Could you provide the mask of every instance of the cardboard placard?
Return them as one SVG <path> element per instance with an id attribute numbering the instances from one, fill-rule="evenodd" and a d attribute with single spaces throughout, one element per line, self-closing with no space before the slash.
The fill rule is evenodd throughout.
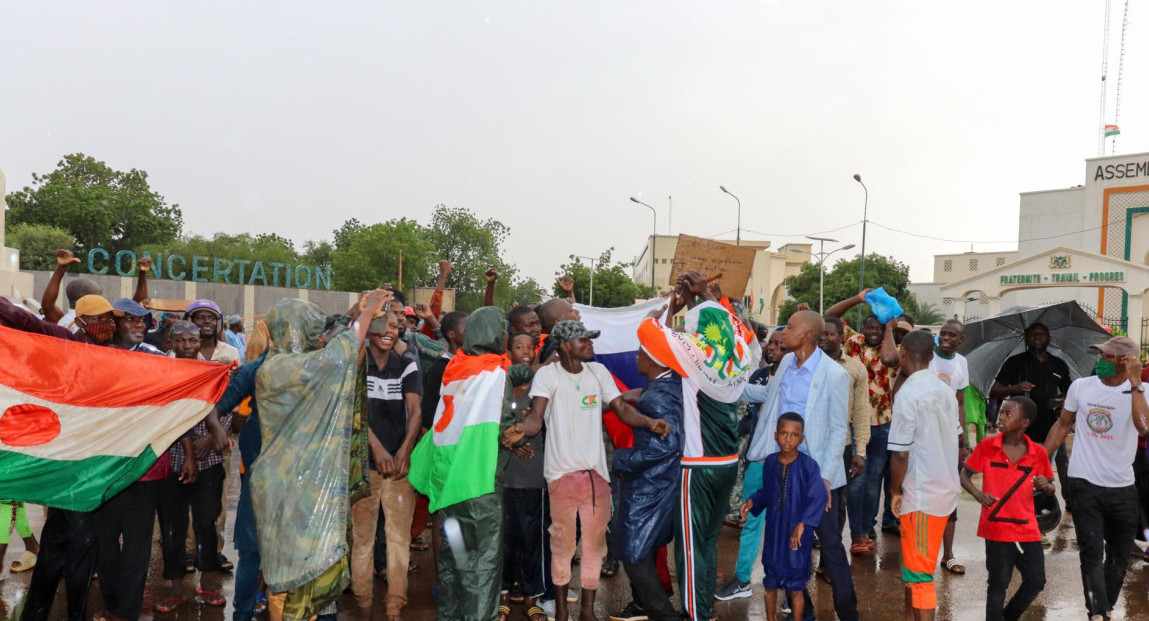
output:
<path id="1" fill-rule="evenodd" d="M 679 234 L 668 285 L 672 288 L 679 275 L 689 271 L 697 271 L 707 276 L 717 272 L 722 272 L 722 277 L 717 282 L 723 294 L 733 300 L 740 300 L 744 297 L 755 258 L 756 248 L 740 247 L 725 243 L 687 235 Z"/>

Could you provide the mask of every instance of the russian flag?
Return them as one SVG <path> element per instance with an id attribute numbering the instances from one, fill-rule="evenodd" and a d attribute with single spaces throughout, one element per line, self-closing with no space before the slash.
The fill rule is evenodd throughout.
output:
<path id="1" fill-rule="evenodd" d="M 624 391 L 645 386 L 646 378 L 638 373 L 636 366 L 639 344 L 637 333 L 639 326 L 651 313 L 667 304 L 667 299 L 659 297 L 629 306 L 616 308 L 604 308 L 574 304 L 580 314 L 582 323 L 590 330 L 599 330 L 602 334 L 594 341 L 595 360 L 608 368 L 620 390 Z M 621 422 L 613 412 L 604 414 L 604 423 L 616 448 L 627 448 L 633 446 L 633 433 L 630 427 Z"/>

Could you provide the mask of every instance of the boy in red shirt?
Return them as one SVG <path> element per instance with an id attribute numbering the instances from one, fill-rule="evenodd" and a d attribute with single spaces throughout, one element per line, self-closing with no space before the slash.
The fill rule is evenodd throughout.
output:
<path id="1" fill-rule="evenodd" d="M 1036 404 L 1028 397 L 1011 397 L 1003 403 L 997 421 L 1000 434 L 982 440 L 965 463 L 961 475 L 962 487 L 983 505 L 977 535 L 985 539 L 988 582 L 985 619 L 995 621 L 1015 621 L 1020 617 L 1045 586 L 1045 572 L 1040 530 L 1037 525 L 1033 497 L 1035 488 L 1050 496 L 1056 492 L 1050 479 L 1054 476 L 1044 446 L 1030 440 L 1025 433 L 1037 412 Z M 1006 606 L 1005 594 L 1016 566 L 1021 575 L 1021 585 Z M 972 480 L 972 473 L 983 473 L 982 489 L 978 490 Z"/>

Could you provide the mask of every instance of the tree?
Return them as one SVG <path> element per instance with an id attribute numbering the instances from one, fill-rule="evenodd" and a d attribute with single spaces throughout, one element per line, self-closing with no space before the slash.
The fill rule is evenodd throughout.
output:
<path id="1" fill-rule="evenodd" d="M 253 235 L 249 233 L 230 234 L 226 233 L 217 233 L 210 238 L 198 235 L 187 235 L 169 243 L 144 246 L 141 250 L 147 251 L 153 258 L 160 254 L 166 256 L 175 254 L 187 257 L 198 256 L 234 260 L 260 261 L 266 263 L 299 264 L 301 260 L 291 241 L 274 233 Z"/>
<path id="2" fill-rule="evenodd" d="M 619 307 L 633 305 L 638 296 L 650 288 L 642 289 L 632 280 L 625 264 L 610 265 L 613 247 L 601 254 L 595 266 L 594 279 L 594 294 L 593 305 L 599 307 Z M 570 254 L 570 262 L 561 266 L 556 276 L 568 275 L 574 280 L 575 286 L 574 290 L 576 301 L 590 304 L 590 267 L 581 262 L 577 256 Z M 566 295 L 556 282 L 553 287 L 553 296 L 562 297 Z"/>
<path id="3" fill-rule="evenodd" d="M 428 229 L 428 238 L 437 253 L 436 259 L 446 259 L 452 263 L 452 271 L 446 286 L 456 288 L 456 306 L 469 311 L 481 306 L 486 283 L 483 275 L 487 269 L 494 267 L 501 273 L 496 288 L 496 299 L 508 297 L 514 281 L 514 271 L 502 258 L 500 249 L 510 230 L 505 224 L 493 219 L 481 220 L 466 208 L 449 208 L 443 205 L 437 205 L 432 212 L 431 223 Z"/>
<path id="4" fill-rule="evenodd" d="M 911 303 L 916 304 L 916 300 L 909 290 L 909 267 L 891 257 L 886 257 L 876 254 L 867 255 L 865 279 L 865 286 L 872 288 L 882 287 L 905 308 Z M 819 269 L 816 263 L 804 263 L 798 274 L 787 278 L 786 285 L 789 298 L 780 307 L 778 323 L 783 325 L 795 309 L 798 303 L 805 302 L 814 310 L 819 309 Z M 859 290 L 858 280 L 860 268 L 860 257 L 837 261 L 825 274 L 824 285 L 825 308 L 829 309 L 834 304 L 857 294 Z M 857 311 L 853 309 L 845 319 L 857 328 Z M 870 313 L 868 305 L 862 305 L 862 317 Z"/>
<path id="5" fill-rule="evenodd" d="M 346 291 L 359 291 L 371 289 L 386 283 L 407 288 L 428 282 L 432 273 L 432 257 L 435 247 L 428 239 L 427 229 L 414 220 L 403 218 L 366 226 L 353 219 L 348 221 L 334 233 L 336 244 L 330 255 L 331 259 L 333 288 Z M 402 275 L 400 279 L 399 266 L 400 250 L 403 256 Z"/>
<path id="6" fill-rule="evenodd" d="M 915 298 L 907 302 L 901 302 L 904 312 L 910 315 L 914 320 L 916 325 L 921 326 L 938 325 L 944 322 L 945 318 L 933 303 L 919 301 Z"/>
<path id="7" fill-rule="evenodd" d="M 149 244 L 161 244 L 175 241 L 182 231 L 182 213 L 177 205 L 168 203 L 164 197 L 150 188 L 146 172 L 134 168 L 126 172 L 117 171 L 91 157 L 78 153 L 65 156 L 49 174 L 33 174 L 33 185 L 11 193 L 6 198 L 9 207 L 8 220 L 10 224 L 39 224 L 52 226 L 69 232 L 75 239 L 73 251 L 78 256 L 95 247 L 102 247 L 112 251 L 139 248 Z"/>
<path id="8" fill-rule="evenodd" d="M 16 224 L 8 228 L 6 242 L 13 248 L 20 250 L 20 270 L 43 270 L 50 271 L 56 268 L 55 250 L 60 249 L 72 249 L 75 245 L 75 238 L 66 230 L 43 224 Z"/>

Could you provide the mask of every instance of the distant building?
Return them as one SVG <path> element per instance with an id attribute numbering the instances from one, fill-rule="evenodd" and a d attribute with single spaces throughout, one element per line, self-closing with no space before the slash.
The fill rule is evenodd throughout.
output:
<path id="1" fill-rule="evenodd" d="M 802 264 L 810 261 L 811 244 L 805 243 L 783 245 L 775 251 L 770 250 L 772 242 L 743 239 L 740 246 L 753 248 L 757 251 L 749 282 L 742 302 L 753 318 L 768 324 L 776 323 L 780 306 L 788 296 L 785 287 L 786 278 L 798 274 Z M 672 286 L 669 281 L 678 241 L 678 235 L 659 235 L 653 238 L 654 252 L 654 288 L 657 295 L 665 294 Z M 633 268 L 632 278 L 638 285 L 651 286 L 651 249 L 652 235 L 647 237 Z M 716 240 L 733 246 L 736 240 Z"/>
<path id="2" fill-rule="evenodd" d="M 1021 193 L 1017 251 L 935 255 L 933 282 L 910 285 L 920 301 L 935 303 L 944 315 L 970 318 L 991 316 L 1008 307 L 1041 305 L 1074 299 L 1104 324 L 1125 330 L 1135 338 L 1142 336 L 1142 323 L 1147 311 L 1143 297 L 1149 289 L 1149 153 L 1089 158 L 1085 161 L 1085 184 L 1069 188 Z"/>

